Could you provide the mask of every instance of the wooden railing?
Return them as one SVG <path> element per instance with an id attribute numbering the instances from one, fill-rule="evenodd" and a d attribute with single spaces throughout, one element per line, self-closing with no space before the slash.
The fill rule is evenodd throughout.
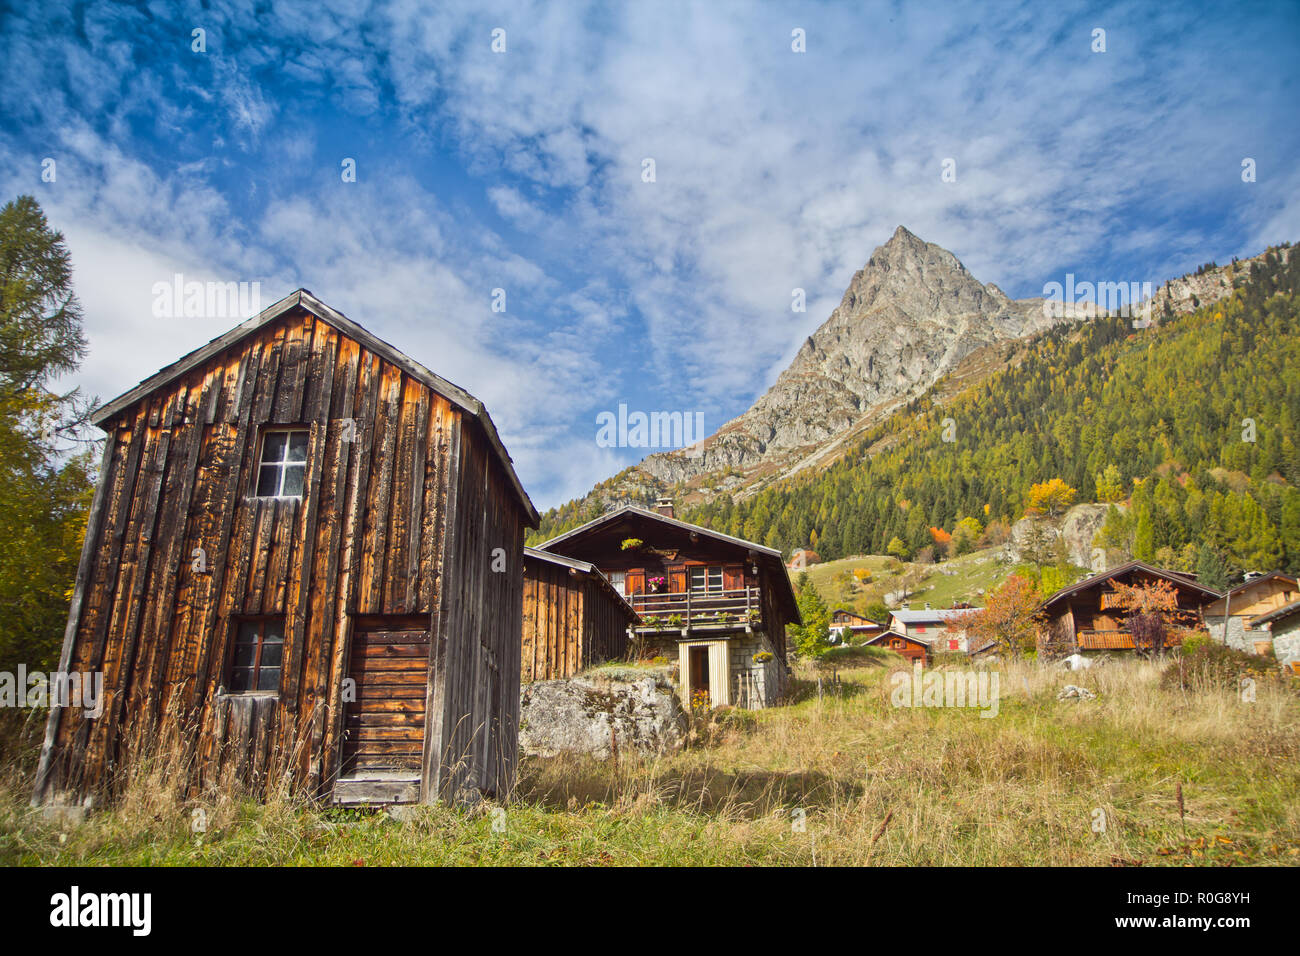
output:
<path id="1" fill-rule="evenodd" d="M 687 629 L 736 629 L 748 626 L 757 628 L 762 626 L 760 590 L 757 586 L 725 590 L 637 594 L 628 597 L 628 601 L 644 620 L 638 631 L 679 631 Z"/>
<path id="2" fill-rule="evenodd" d="M 1117 649 L 1134 648 L 1134 642 L 1131 633 L 1124 629 L 1079 629 L 1077 642 L 1080 647 L 1102 649 Z M 1175 646 L 1181 643 L 1179 632 L 1170 632 L 1166 637 L 1165 646 Z"/>

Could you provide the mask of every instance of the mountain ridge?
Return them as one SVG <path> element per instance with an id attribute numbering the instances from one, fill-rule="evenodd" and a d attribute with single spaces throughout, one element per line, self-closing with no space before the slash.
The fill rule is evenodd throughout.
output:
<path id="1" fill-rule="evenodd" d="M 952 252 L 921 239 L 901 224 L 855 273 L 835 310 L 804 342 L 788 366 L 750 408 L 692 447 L 652 454 L 547 515 L 582 513 L 590 517 L 626 503 L 647 504 L 667 492 L 692 503 L 722 495 L 741 501 L 772 482 L 836 461 L 856 437 L 903 406 L 927 394 L 951 392 L 975 385 L 1014 360 L 1019 347 L 1057 325 L 1101 312 L 1094 307 L 1067 311 L 1044 309 L 1043 298 L 1012 300 L 994 283 L 980 283 Z M 1232 294 L 1232 275 L 1266 255 L 1220 267 L 1212 263 L 1158 286 L 1147 304 L 1152 320 L 1184 313 Z"/>

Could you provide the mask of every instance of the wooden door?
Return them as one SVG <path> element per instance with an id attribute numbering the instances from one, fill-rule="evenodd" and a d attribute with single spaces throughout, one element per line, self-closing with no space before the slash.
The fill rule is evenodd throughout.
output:
<path id="1" fill-rule="evenodd" d="M 701 693 L 706 693 L 710 690 L 708 649 L 707 644 L 689 647 L 689 687 L 692 698 Z"/>
<path id="2" fill-rule="evenodd" d="M 349 675 L 355 682 L 355 700 L 347 704 L 345 712 L 342 770 L 344 776 L 372 771 L 410 771 L 417 774 L 421 771 L 426 711 L 430 631 L 425 629 L 380 626 L 369 629 L 357 628 L 352 639 Z"/>

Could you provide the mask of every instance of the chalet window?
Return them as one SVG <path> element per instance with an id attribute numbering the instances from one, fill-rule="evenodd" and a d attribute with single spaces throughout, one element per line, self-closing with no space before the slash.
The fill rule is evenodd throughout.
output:
<path id="1" fill-rule="evenodd" d="M 238 622 L 227 690 L 233 693 L 274 692 L 279 690 L 283 653 L 284 629 L 282 620 L 261 619 Z"/>
<path id="2" fill-rule="evenodd" d="M 258 497 L 302 497 L 303 493 L 308 436 L 307 429 L 281 429 L 264 432 L 256 492 Z"/>
<path id="3" fill-rule="evenodd" d="M 691 567 L 689 571 L 689 584 L 691 592 L 699 592 L 722 591 L 724 587 L 723 578 L 723 569 L 719 567 Z"/>
<path id="4" fill-rule="evenodd" d="M 609 578 L 611 584 L 618 593 L 625 595 L 627 594 L 626 585 L 626 572 L 620 571 L 610 572 Z"/>

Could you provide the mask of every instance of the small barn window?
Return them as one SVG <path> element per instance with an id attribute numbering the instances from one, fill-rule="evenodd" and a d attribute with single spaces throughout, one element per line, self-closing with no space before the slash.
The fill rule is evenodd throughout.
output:
<path id="1" fill-rule="evenodd" d="M 273 430 L 264 432 L 256 492 L 258 497 L 302 497 L 303 493 L 308 437 L 308 429 Z"/>
<path id="2" fill-rule="evenodd" d="M 239 622 L 236 632 L 228 688 L 233 693 L 274 692 L 279 690 L 283 654 L 284 630 L 282 621 L 261 619 Z"/>

